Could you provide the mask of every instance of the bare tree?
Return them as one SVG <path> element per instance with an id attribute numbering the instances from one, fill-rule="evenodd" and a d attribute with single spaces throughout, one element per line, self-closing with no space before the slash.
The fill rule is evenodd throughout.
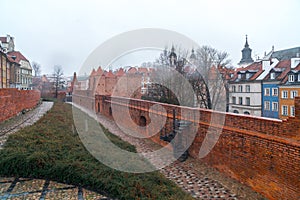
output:
<path id="1" fill-rule="evenodd" d="M 54 68 L 53 76 L 54 80 L 55 97 L 56 99 L 58 96 L 58 91 L 61 86 L 63 82 L 62 80 L 63 76 L 63 71 L 61 66 L 59 65 L 55 65 Z"/>
<path id="2" fill-rule="evenodd" d="M 181 84 L 175 76 L 169 76 L 170 72 L 167 68 L 168 67 L 177 71 L 188 80 L 193 89 L 195 95 L 194 102 L 197 102 L 193 105 L 209 109 L 216 109 L 224 111 L 225 103 L 226 101 L 228 105 L 228 85 L 227 81 L 229 76 L 229 72 L 232 70 L 227 67 L 231 62 L 228 58 L 229 54 L 226 52 L 219 51 L 209 46 L 202 46 L 194 53 L 192 50 L 193 58 L 188 56 L 189 52 L 185 50 L 178 49 L 176 52 L 177 59 L 175 65 L 171 66 L 170 62 L 171 62 L 170 58 L 171 52 L 166 49 L 164 51 L 156 61 L 154 65 L 158 71 L 155 75 L 156 80 L 164 84 L 166 87 L 156 84 L 153 91 L 157 93 L 153 96 L 160 97 L 154 100 L 162 101 L 168 103 L 177 104 L 178 102 L 173 92 L 165 88 L 183 88 L 182 82 Z M 178 98 L 185 98 L 184 90 L 179 93 L 184 95 Z M 175 83 L 175 87 L 170 86 Z M 187 101 L 191 105 L 191 101 Z"/>
<path id="3" fill-rule="evenodd" d="M 35 77 L 40 76 L 41 72 L 41 65 L 34 61 L 33 61 L 31 65 L 32 65 L 33 68 L 35 73 Z"/>
<path id="4" fill-rule="evenodd" d="M 198 82 L 196 86 L 195 91 L 197 95 L 197 100 L 203 102 L 205 99 L 204 103 L 205 107 L 209 109 L 217 109 L 217 105 L 222 101 L 227 101 L 226 97 L 228 92 L 226 86 L 228 87 L 226 76 L 224 76 L 224 72 L 226 72 L 226 66 L 232 62 L 228 59 L 229 55 L 227 52 L 222 52 L 215 49 L 209 46 L 203 46 L 196 50 L 196 59 L 194 63 L 198 71 L 201 76 L 201 79 L 196 81 Z M 202 79 L 204 81 L 199 81 Z M 205 92 L 205 94 L 202 93 Z"/>
<path id="5" fill-rule="evenodd" d="M 188 94 L 191 93 L 186 89 L 189 88 L 188 81 L 184 81 L 186 73 L 185 74 L 184 67 L 186 63 L 186 59 L 189 51 L 182 50 L 179 46 L 176 51 L 176 54 L 175 63 L 172 63 L 170 55 L 172 55 L 172 51 L 174 53 L 175 48 L 173 46 L 171 51 L 168 51 L 166 47 L 164 51 L 163 51 L 153 64 L 155 71 L 151 75 L 151 80 L 156 84 L 153 84 L 147 97 L 151 99 L 151 100 L 178 105 L 193 106 L 193 98 L 190 98 L 192 94 Z"/>

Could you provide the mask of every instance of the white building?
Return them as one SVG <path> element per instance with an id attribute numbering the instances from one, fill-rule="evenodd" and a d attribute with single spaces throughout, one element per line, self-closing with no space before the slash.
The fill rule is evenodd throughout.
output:
<path id="1" fill-rule="evenodd" d="M 261 62 L 255 62 L 245 68 L 238 68 L 229 83 L 229 112 L 237 113 L 242 114 L 247 114 L 257 116 L 261 116 L 261 81 L 257 80 L 257 78 L 263 71 Z"/>

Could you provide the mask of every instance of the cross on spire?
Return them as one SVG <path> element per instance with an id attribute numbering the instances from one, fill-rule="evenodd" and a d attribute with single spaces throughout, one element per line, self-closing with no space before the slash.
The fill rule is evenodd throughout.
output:
<path id="1" fill-rule="evenodd" d="M 248 35 L 246 33 L 246 40 L 245 47 L 249 47 L 248 40 Z"/>

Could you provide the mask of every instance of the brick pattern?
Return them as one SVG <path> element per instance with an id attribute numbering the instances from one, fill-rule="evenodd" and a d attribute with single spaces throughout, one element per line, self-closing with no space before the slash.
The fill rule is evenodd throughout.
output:
<path id="1" fill-rule="evenodd" d="M 250 116 L 244 116 L 227 113 L 222 113 L 209 110 L 183 107 L 159 103 L 165 109 L 165 113 L 160 110 L 152 110 L 151 113 L 158 116 L 163 115 L 167 117 L 167 122 L 164 128 L 170 131 L 172 122 L 173 110 L 177 111 L 177 119 L 191 121 L 195 125 L 199 125 L 196 136 L 189 150 L 191 156 L 204 162 L 247 185 L 270 199 L 298 199 L 300 192 L 300 100 L 298 96 L 295 100 L 295 116 L 283 121 Z M 114 97 L 95 95 L 95 109 L 91 109 L 113 119 L 110 110 L 112 105 L 122 114 L 129 106 L 129 112 L 134 122 L 138 124 L 141 116 L 145 117 L 147 122 L 151 120 L 149 117 L 150 109 L 153 105 L 158 103 L 136 99 L 128 99 L 121 97 Z M 216 144 L 206 157 L 199 159 L 199 151 L 210 127 L 212 131 L 208 138 L 213 140 L 220 125 L 212 122 L 212 117 L 216 123 L 225 117 L 224 125 L 222 127 L 222 132 Z M 161 145 L 166 145 L 159 138 L 159 133 L 150 138 L 155 142 Z M 122 118 L 121 123 L 129 128 L 136 126 L 128 123 L 128 118 Z M 197 113 L 201 116 L 198 118 L 195 117 Z M 182 113 L 189 113 L 183 117 Z M 129 101 L 129 105 L 125 102 Z M 147 129 L 144 133 L 147 134 Z"/>
<path id="2" fill-rule="evenodd" d="M 16 115 L 25 109 L 30 109 L 34 107 L 39 103 L 40 99 L 40 92 L 35 90 L 19 90 L 14 88 L 11 88 L 7 89 L 0 89 L 0 122 L 8 119 Z"/>

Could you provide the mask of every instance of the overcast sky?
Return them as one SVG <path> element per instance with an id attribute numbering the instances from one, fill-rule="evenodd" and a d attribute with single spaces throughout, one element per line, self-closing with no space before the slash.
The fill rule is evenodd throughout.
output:
<path id="1" fill-rule="evenodd" d="M 192 39 L 200 45 L 209 45 L 215 48 L 229 53 L 233 66 L 237 64 L 241 58 L 241 51 L 245 42 L 245 35 L 247 34 L 253 58 L 263 55 L 265 51 L 269 52 L 274 44 L 276 50 L 300 46 L 300 19 L 299 15 L 300 5 L 300 0 L 287 0 L 283 1 L 275 0 L 204 0 L 184 0 L 180 1 L 170 0 L 146 0 L 122 0 L 118 1 L 112 0 L 87 0 L 83 1 L 67 0 L 52 0 L 48 1 L 40 0 L 0 0 L 0 10 L 1 14 L 0 21 L 0 36 L 9 34 L 15 38 L 16 50 L 20 51 L 31 61 L 35 61 L 41 64 L 43 73 L 53 73 L 53 65 L 62 65 L 65 75 L 71 75 L 74 71 L 78 71 L 85 60 L 91 52 L 105 41 L 114 36 L 127 31 L 143 28 L 162 28 L 178 32 Z M 131 62 L 141 62 L 137 59 Z"/>

